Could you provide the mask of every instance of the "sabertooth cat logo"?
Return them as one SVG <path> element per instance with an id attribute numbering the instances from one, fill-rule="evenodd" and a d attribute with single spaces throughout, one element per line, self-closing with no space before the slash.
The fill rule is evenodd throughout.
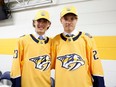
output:
<path id="1" fill-rule="evenodd" d="M 31 61 L 35 63 L 35 68 L 40 70 L 44 71 L 48 69 L 51 63 L 50 61 L 50 57 L 47 55 L 42 55 L 44 56 L 40 56 L 29 59 Z"/>
<path id="2" fill-rule="evenodd" d="M 56 58 L 62 62 L 62 67 L 69 70 L 69 71 L 78 69 L 79 67 L 85 64 L 84 60 L 81 58 L 82 57 L 76 54 L 67 54 L 69 55 L 60 56 Z"/>

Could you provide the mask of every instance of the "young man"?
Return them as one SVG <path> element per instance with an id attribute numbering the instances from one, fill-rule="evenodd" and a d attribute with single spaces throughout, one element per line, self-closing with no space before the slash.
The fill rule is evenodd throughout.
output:
<path id="1" fill-rule="evenodd" d="M 51 57 L 51 39 L 45 35 L 45 33 L 50 26 L 51 24 L 49 14 L 48 12 L 44 10 L 41 10 L 37 12 L 33 21 L 33 25 L 35 29 L 35 34 L 26 35 L 19 38 L 17 46 L 15 50 L 14 51 L 15 55 L 13 56 L 13 60 L 12 69 L 10 74 L 12 79 L 13 85 L 13 87 L 51 87 L 50 76 Z"/>
<path id="2" fill-rule="evenodd" d="M 53 64 L 52 67 L 55 68 L 55 87 L 105 87 L 104 84 L 104 79 L 102 66 L 95 43 L 93 37 L 88 34 L 89 33 L 77 32 L 77 30 L 75 28 L 76 24 L 78 20 L 78 16 L 76 10 L 76 8 L 72 6 L 68 6 L 64 8 L 63 9 L 61 12 L 61 19 L 60 19 L 62 26 L 63 24 L 64 32 L 60 34 L 55 36 L 53 40 L 52 51 Z"/>

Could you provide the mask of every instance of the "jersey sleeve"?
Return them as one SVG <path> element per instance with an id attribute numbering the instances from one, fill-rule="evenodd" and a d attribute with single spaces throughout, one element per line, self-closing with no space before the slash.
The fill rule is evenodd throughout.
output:
<path id="1" fill-rule="evenodd" d="M 23 50 L 22 40 L 21 42 L 20 38 L 17 42 L 16 49 L 15 47 L 13 58 L 12 66 L 10 75 L 11 77 L 13 87 L 21 87 L 21 76 L 22 64 Z"/>
<path id="2" fill-rule="evenodd" d="M 57 54 L 57 46 L 59 38 L 58 36 L 57 36 L 53 38 L 52 43 L 52 64 L 51 65 L 52 69 L 55 69 L 56 58 Z"/>
<path id="3" fill-rule="evenodd" d="M 102 65 L 101 60 L 99 56 L 95 41 L 93 37 L 88 34 L 89 35 L 85 35 L 86 41 L 86 45 L 87 57 L 90 71 L 93 78 L 93 87 L 105 87 L 104 84 L 104 75 Z"/>
<path id="4" fill-rule="evenodd" d="M 55 49 L 56 47 L 54 43 L 54 38 L 52 41 L 52 47 L 51 48 L 52 52 L 52 56 L 51 65 L 51 69 L 55 69 L 55 57 L 56 53 Z"/>

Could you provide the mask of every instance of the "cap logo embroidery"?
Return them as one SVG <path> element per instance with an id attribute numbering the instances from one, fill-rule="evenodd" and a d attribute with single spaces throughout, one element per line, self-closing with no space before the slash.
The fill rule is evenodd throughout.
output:
<path id="1" fill-rule="evenodd" d="M 43 12 L 42 11 L 41 16 L 45 16 L 45 13 Z"/>
<path id="2" fill-rule="evenodd" d="M 71 9 L 69 8 L 67 8 L 67 11 L 71 11 Z"/>

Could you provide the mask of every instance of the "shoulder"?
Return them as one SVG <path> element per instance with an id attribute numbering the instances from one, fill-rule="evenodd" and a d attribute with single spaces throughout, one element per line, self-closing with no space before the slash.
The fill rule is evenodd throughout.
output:
<path id="1" fill-rule="evenodd" d="M 49 41 L 50 44 L 52 41 L 52 37 L 49 37 L 47 35 L 45 40 Z"/>
<path id="2" fill-rule="evenodd" d="M 81 37 L 88 38 L 90 39 L 94 37 L 90 34 L 85 32 L 82 32 L 82 33 Z"/>
<path id="3" fill-rule="evenodd" d="M 61 38 L 60 39 L 60 34 L 57 34 L 57 35 L 53 37 L 52 41 L 54 44 L 58 44 Z"/>
<path id="4" fill-rule="evenodd" d="M 27 34 L 19 36 L 19 38 L 25 38 L 30 37 L 30 34 L 25 35 Z"/>
<path id="5" fill-rule="evenodd" d="M 92 35 L 88 33 L 84 33 L 84 35 L 90 38 L 92 38 Z"/>
<path id="6" fill-rule="evenodd" d="M 24 41 L 28 39 L 29 37 L 30 39 L 30 34 L 26 35 L 23 35 L 19 36 L 18 40 L 20 41 Z"/>
<path id="7" fill-rule="evenodd" d="M 61 34 L 57 34 L 57 35 L 53 37 L 54 40 L 59 39 L 59 38 Z"/>
<path id="8" fill-rule="evenodd" d="M 53 37 L 45 36 L 51 40 L 53 39 Z"/>
<path id="9" fill-rule="evenodd" d="M 22 38 L 20 37 L 25 37 L 27 35 L 22 35 L 18 37 Z"/>
<path id="10" fill-rule="evenodd" d="M 84 41 L 88 43 L 91 43 L 93 40 L 93 36 L 88 33 L 84 32 L 83 31 L 81 36 Z"/>

